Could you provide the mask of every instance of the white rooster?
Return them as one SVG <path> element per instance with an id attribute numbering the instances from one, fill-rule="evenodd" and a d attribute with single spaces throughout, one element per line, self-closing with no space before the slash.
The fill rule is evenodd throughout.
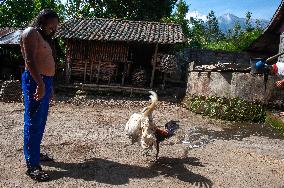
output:
<path id="1" fill-rule="evenodd" d="M 132 141 L 132 145 L 136 142 L 140 142 L 142 148 L 147 152 L 144 153 L 148 154 L 149 151 L 153 149 L 153 146 L 155 146 L 157 152 L 156 155 L 156 160 L 157 160 L 159 152 L 159 143 L 167 138 L 171 137 L 179 126 L 173 121 L 168 122 L 165 126 L 166 130 L 162 130 L 156 127 L 155 122 L 154 124 L 152 113 L 154 110 L 156 106 L 158 101 L 158 97 L 156 93 L 153 91 L 149 91 L 150 94 L 151 104 L 143 109 L 140 113 L 133 113 L 126 124 L 125 129 L 126 134 L 127 134 Z"/>

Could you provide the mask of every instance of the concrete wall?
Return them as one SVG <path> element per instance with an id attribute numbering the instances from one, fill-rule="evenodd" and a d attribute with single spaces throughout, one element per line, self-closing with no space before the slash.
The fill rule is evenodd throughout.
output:
<path id="1" fill-rule="evenodd" d="M 260 101 L 265 103 L 279 100 L 283 100 L 284 93 L 283 89 L 274 88 L 274 84 L 277 79 L 276 77 L 269 77 L 267 84 L 267 88 L 265 92 L 265 90 L 263 77 L 261 76 L 248 73 L 228 72 L 189 72 L 188 80 L 187 93 L 191 95 L 215 96 L 229 98 L 240 98 L 244 99 L 248 101 Z"/>

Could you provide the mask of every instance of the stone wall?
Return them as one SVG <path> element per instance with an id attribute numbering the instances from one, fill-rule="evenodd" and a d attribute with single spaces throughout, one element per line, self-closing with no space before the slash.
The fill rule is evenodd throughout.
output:
<path id="1" fill-rule="evenodd" d="M 271 102 L 279 100 L 283 100 L 283 89 L 278 89 L 274 87 L 274 83 L 277 79 L 277 77 L 269 77 L 266 90 L 265 89 L 263 76 L 250 74 L 251 73 L 226 72 L 190 72 L 188 78 L 187 93 L 191 95 L 196 95 L 213 96 L 229 98 L 240 98 L 249 101 L 259 101 L 265 103 Z"/>
<path id="2" fill-rule="evenodd" d="M 229 98 L 240 98 L 249 101 L 257 101 L 265 103 L 283 102 L 284 89 L 275 88 L 274 84 L 278 79 L 277 77 L 269 76 L 266 91 L 264 84 L 264 78 L 262 75 L 250 74 L 250 63 L 251 59 L 247 53 L 237 53 L 221 52 L 205 50 L 188 50 L 188 60 L 190 60 L 190 64 L 188 73 L 187 90 L 187 94 L 201 96 L 213 96 Z M 242 64 L 243 66 L 232 71 L 228 71 L 225 66 L 220 69 L 213 69 L 209 66 L 203 70 L 195 68 L 201 65 L 210 65 L 218 63 L 221 64 Z"/>

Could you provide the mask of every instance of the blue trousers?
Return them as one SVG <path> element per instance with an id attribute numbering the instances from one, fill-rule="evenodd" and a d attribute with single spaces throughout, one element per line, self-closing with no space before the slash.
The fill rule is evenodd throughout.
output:
<path id="1" fill-rule="evenodd" d="M 42 75 L 43 82 L 45 83 L 45 94 L 43 98 L 38 101 L 34 100 L 34 95 L 36 91 L 37 85 L 33 78 L 28 70 L 25 70 L 22 75 L 22 87 L 24 98 L 24 104 L 25 108 L 24 115 L 24 153 L 28 169 L 29 168 L 34 167 L 39 165 L 40 161 L 40 146 L 42 139 L 45 127 L 48 114 L 49 103 L 52 90 L 52 86 L 53 76 L 46 76 Z"/>

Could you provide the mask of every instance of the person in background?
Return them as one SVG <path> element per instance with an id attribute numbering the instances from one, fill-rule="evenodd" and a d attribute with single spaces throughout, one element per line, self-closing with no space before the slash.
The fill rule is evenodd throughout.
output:
<path id="1" fill-rule="evenodd" d="M 24 154 L 27 166 L 26 174 L 33 179 L 37 181 L 46 181 L 49 179 L 49 175 L 43 171 L 40 165 L 40 161 L 51 159 L 46 155 L 40 155 L 40 147 L 47 119 L 50 99 L 52 92 L 52 87 L 53 77 L 55 73 L 55 63 L 54 54 L 55 52 L 52 37 L 56 30 L 59 23 L 59 18 L 56 12 L 50 9 L 45 9 L 39 12 L 31 27 L 26 28 L 22 33 L 20 43 L 22 54 L 25 61 L 25 70 L 22 75 L 22 87 L 24 98 L 24 104 L 25 108 L 24 113 Z"/>
<path id="2" fill-rule="evenodd" d="M 277 76 L 279 78 L 278 81 L 275 82 L 275 86 L 278 88 L 280 88 L 284 86 L 284 63 L 282 62 L 278 62 L 274 64 L 271 65 L 267 64 L 263 61 L 258 61 L 256 64 L 256 71 L 259 73 L 273 75 Z M 280 112 L 279 114 L 280 116 L 284 116 L 284 112 Z"/>

